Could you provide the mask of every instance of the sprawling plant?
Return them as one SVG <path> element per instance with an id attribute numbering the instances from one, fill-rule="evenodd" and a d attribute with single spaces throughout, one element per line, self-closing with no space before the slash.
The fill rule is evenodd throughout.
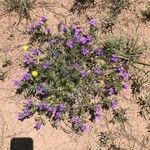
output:
<path id="1" fill-rule="evenodd" d="M 86 32 L 76 24 L 72 24 L 68 27 L 63 24 L 59 24 L 59 31 L 57 35 L 52 33 L 46 24 L 46 17 L 42 16 L 30 29 L 29 32 L 30 38 L 30 43 L 22 48 L 29 51 L 24 56 L 24 65 L 29 69 L 22 77 L 20 81 L 15 81 L 15 85 L 18 93 L 25 93 L 25 96 L 30 98 L 24 105 L 22 112 L 18 114 L 18 119 L 23 120 L 34 115 L 40 115 L 36 118 L 37 122 L 34 128 L 39 129 L 43 123 L 42 115 L 44 115 L 49 118 L 53 125 L 57 125 L 62 120 L 66 120 L 71 123 L 72 127 L 77 131 L 84 131 L 88 129 L 88 120 L 97 121 L 102 118 L 103 109 L 111 109 L 115 110 L 118 109 L 118 101 L 116 100 L 116 96 L 122 89 L 128 89 L 128 83 L 129 73 L 128 75 L 129 64 L 135 60 L 135 56 L 133 59 L 133 50 L 138 49 L 135 53 L 136 59 L 138 58 L 140 51 L 138 47 L 134 46 L 130 43 L 120 39 L 107 40 L 102 44 L 98 44 L 100 43 L 96 37 L 97 33 L 96 21 L 92 18 L 88 20 L 89 26 L 89 30 Z M 31 100 L 32 96 L 37 97 L 36 101 Z"/>

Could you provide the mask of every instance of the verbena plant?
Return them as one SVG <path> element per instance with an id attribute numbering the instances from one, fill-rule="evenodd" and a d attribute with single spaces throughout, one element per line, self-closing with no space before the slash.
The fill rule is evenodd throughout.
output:
<path id="1" fill-rule="evenodd" d="M 100 120 L 101 121 L 103 109 L 111 110 L 115 110 L 116 114 L 116 120 L 119 116 L 118 103 L 116 96 L 120 91 L 128 89 L 129 70 L 129 66 L 140 57 L 141 51 L 137 43 L 133 44 L 133 40 L 129 41 L 124 40 L 121 38 L 107 40 L 102 44 L 96 44 L 101 42 L 96 37 L 98 31 L 96 25 L 96 21 L 92 18 L 88 20 L 89 26 L 87 33 L 84 29 L 73 23 L 69 27 L 61 23 L 58 27 L 59 31 L 58 34 L 53 34 L 48 27 L 46 23 L 47 17 L 41 16 L 30 29 L 28 33 L 30 37 L 30 44 L 24 46 L 24 50 L 29 50 L 24 56 L 24 65 L 28 70 L 22 77 L 20 81 L 15 80 L 14 85 L 17 89 L 18 93 L 23 93 L 30 99 L 24 104 L 23 111 L 18 114 L 18 119 L 23 120 L 37 114 L 35 128 L 39 129 L 44 122 L 42 116 L 46 116 L 54 126 L 57 126 L 61 120 L 66 120 L 71 124 L 73 129 L 78 132 L 87 130 L 89 128 L 88 123 L 89 120 L 94 122 Z M 38 99 L 35 101 L 31 100 L 32 95 Z"/>
<path id="2" fill-rule="evenodd" d="M 9 14 L 13 12 L 16 12 L 18 15 L 20 19 L 27 18 L 25 19 L 30 19 L 30 10 L 32 10 L 34 8 L 36 0 L 6 0 L 2 1 L 2 4 L 4 8 L 5 13 L 9 13 Z"/>

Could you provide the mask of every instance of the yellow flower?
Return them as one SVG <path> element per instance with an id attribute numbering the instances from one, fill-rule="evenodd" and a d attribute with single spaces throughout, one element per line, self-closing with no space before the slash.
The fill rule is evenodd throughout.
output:
<path id="1" fill-rule="evenodd" d="M 32 75 L 33 77 L 37 77 L 38 76 L 38 72 L 36 71 L 32 71 Z"/>
<path id="2" fill-rule="evenodd" d="M 29 44 L 28 46 L 27 44 L 23 46 L 23 50 L 27 51 L 29 48 Z"/>

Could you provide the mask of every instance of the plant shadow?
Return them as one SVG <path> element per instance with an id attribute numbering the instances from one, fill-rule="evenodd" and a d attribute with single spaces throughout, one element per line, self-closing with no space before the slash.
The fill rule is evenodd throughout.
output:
<path id="1" fill-rule="evenodd" d="M 70 10 L 70 12 L 75 13 L 77 12 L 78 14 L 83 13 L 86 9 L 90 7 L 94 7 L 95 5 L 95 0 L 75 0 L 73 5 Z"/>

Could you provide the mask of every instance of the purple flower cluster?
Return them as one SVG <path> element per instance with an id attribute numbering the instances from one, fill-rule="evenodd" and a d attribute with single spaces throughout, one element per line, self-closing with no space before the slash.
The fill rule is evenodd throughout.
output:
<path id="1" fill-rule="evenodd" d="M 41 27 L 43 23 L 47 21 L 47 18 L 45 16 L 41 16 L 34 24 L 30 29 L 29 33 L 30 32 L 31 33 L 35 31 L 35 30 L 40 28 Z"/>
<path id="2" fill-rule="evenodd" d="M 34 48 L 32 51 L 32 55 L 34 56 L 38 56 L 40 51 L 38 50 L 40 49 Z"/>
<path id="3" fill-rule="evenodd" d="M 78 63 L 74 63 L 72 66 L 73 69 L 77 70 L 79 68 L 79 64 Z"/>
<path id="4" fill-rule="evenodd" d="M 74 124 L 78 124 L 82 121 L 81 120 L 79 116 L 73 116 L 71 120 L 72 123 Z"/>
<path id="5" fill-rule="evenodd" d="M 62 119 L 61 118 L 62 114 L 61 112 L 56 112 L 53 118 L 55 121 L 58 120 Z"/>
<path id="6" fill-rule="evenodd" d="M 124 80 L 128 80 L 129 76 L 128 72 L 126 71 L 125 71 L 121 73 L 121 75 Z"/>
<path id="7" fill-rule="evenodd" d="M 23 82 L 24 80 L 25 82 L 30 80 L 31 76 L 31 74 L 27 72 L 27 73 L 24 74 L 22 78 Z"/>
<path id="8" fill-rule="evenodd" d="M 59 27 L 58 27 L 60 31 L 64 33 L 65 35 L 67 33 L 67 29 L 65 25 L 63 24 L 59 24 Z"/>
<path id="9" fill-rule="evenodd" d="M 66 108 L 66 107 L 64 103 L 62 103 L 58 105 L 55 112 L 53 119 L 56 121 L 61 119 L 63 111 L 64 112 Z"/>
<path id="10" fill-rule="evenodd" d="M 118 70 L 120 74 L 123 79 L 124 80 L 128 80 L 129 76 L 128 72 L 121 66 L 122 67 L 118 67 L 117 70 Z"/>
<path id="11" fill-rule="evenodd" d="M 121 72 L 119 73 L 124 72 L 124 70 L 125 70 L 123 66 L 121 66 L 117 68 L 118 72 Z"/>
<path id="12" fill-rule="evenodd" d="M 72 26 L 72 30 L 74 37 L 74 42 L 76 43 L 83 44 L 87 44 L 91 42 L 92 42 L 92 36 L 83 34 L 83 29 L 79 27 L 77 27 L 74 23 Z"/>
<path id="13" fill-rule="evenodd" d="M 116 93 L 115 89 L 112 87 L 108 89 L 108 94 L 111 96 Z"/>
<path id="14" fill-rule="evenodd" d="M 123 83 L 123 88 L 127 90 L 129 87 L 129 86 L 127 83 Z"/>
<path id="15" fill-rule="evenodd" d="M 30 55 L 29 54 L 25 54 L 24 57 L 24 63 L 29 64 L 30 64 L 32 60 Z"/>
<path id="16" fill-rule="evenodd" d="M 71 49 L 72 47 L 73 49 L 74 44 L 72 39 L 68 39 L 66 43 L 66 46 Z"/>
<path id="17" fill-rule="evenodd" d="M 85 70 L 81 70 L 83 71 L 80 71 L 80 76 L 83 78 L 87 76 L 87 72 Z"/>
<path id="18" fill-rule="evenodd" d="M 19 89 L 20 85 L 20 82 L 18 80 L 14 80 L 13 82 L 13 86 L 15 89 Z"/>
<path id="19" fill-rule="evenodd" d="M 33 105 L 33 101 L 30 99 L 25 103 L 24 107 L 28 109 L 30 109 Z"/>
<path id="20" fill-rule="evenodd" d="M 78 116 L 73 116 L 71 119 L 72 124 L 73 126 L 78 128 L 79 130 L 83 132 L 88 130 L 89 128 L 89 127 L 86 123 L 82 123 L 82 121 L 80 117 Z"/>
<path id="21" fill-rule="evenodd" d="M 82 33 L 83 31 L 83 29 L 82 28 L 77 26 L 76 24 L 72 24 L 71 30 L 74 35 L 75 36 L 76 36 Z"/>
<path id="22" fill-rule="evenodd" d="M 38 104 L 38 110 L 43 111 L 47 111 L 49 107 L 47 103 L 43 102 L 42 102 Z"/>
<path id="23" fill-rule="evenodd" d="M 41 112 L 47 112 L 48 117 L 49 115 L 53 117 L 51 118 L 55 121 L 59 121 L 61 119 L 62 115 L 62 114 L 66 109 L 66 107 L 64 103 L 61 103 L 59 104 L 55 107 L 49 106 L 45 101 L 44 103 L 43 101 L 39 103 L 35 108 L 37 107 L 37 110 Z M 33 106 L 33 102 L 30 98 L 25 104 L 23 110 L 23 111 L 18 113 L 18 120 L 24 121 L 23 120 L 27 118 L 28 118 L 32 115 L 32 111 L 31 110 Z M 41 128 L 42 123 L 39 121 L 37 121 L 34 127 L 34 128 L 38 129 L 37 130 Z"/>
<path id="24" fill-rule="evenodd" d="M 87 44 L 91 42 L 92 41 L 92 37 L 88 35 L 82 35 L 78 34 L 75 36 L 76 42 L 83 44 Z"/>
<path id="25" fill-rule="evenodd" d="M 26 116 L 23 112 L 19 112 L 17 117 L 19 121 L 20 120 L 23 121 L 26 117 Z"/>
<path id="26" fill-rule="evenodd" d="M 113 62 L 117 62 L 119 59 L 117 55 L 113 54 L 112 53 L 111 60 Z"/>
<path id="27" fill-rule="evenodd" d="M 34 127 L 35 129 L 39 130 L 40 129 L 42 125 L 40 121 L 37 121 Z"/>
<path id="28" fill-rule="evenodd" d="M 53 64 L 48 61 L 43 64 L 42 65 L 42 69 L 45 70 L 49 68 L 49 67 Z"/>
<path id="29" fill-rule="evenodd" d="M 23 60 L 24 58 L 23 62 L 27 65 L 36 65 L 38 63 L 34 60 L 33 60 L 30 54 L 25 54 Z"/>
<path id="30" fill-rule="evenodd" d="M 89 19 L 89 21 L 88 21 L 90 25 L 95 27 L 96 25 L 96 20 L 92 18 L 93 19 Z"/>
<path id="31" fill-rule="evenodd" d="M 25 104 L 23 110 L 23 111 L 18 113 L 18 120 L 19 120 L 23 121 L 24 119 L 29 118 L 32 113 L 31 114 L 31 109 L 33 105 L 33 103 L 31 99 L 29 99 Z"/>
<path id="32" fill-rule="evenodd" d="M 97 48 L 99 49 L 95 49 L 94 52 L 94 54 L 97 56 L 103 56 L 104 54 L 104 53 L 103 49 Z"/>
<path id="33" fill-rule="evenodd" d="M 40 84 L 37 88 L 37 94 L 41 95 L 42 96 L 46 96 L 48 93 L 48 91 L 43 84 Z"/>
<path id="34" fill-rule="evenodd" d="M 102 118 L 102 114 L 101 116 L 102 110 L 102 108 L 100 104 L 98 104 L 94 107 L 94 111 L 93 118 L 95 122 L 100 121 Z"/>
<path id="35" fill-rule="evenodd" d="M 64 103 L 62 103 L 54 107 L 53 105 L 53 107 L 48 105 L 48 104 L 44 102 L 40 102 L 38 105 L 38 110 L 42 112 L 46 111 L 48 116 L 50 117 L 51 116 L 54 121 L 59 121 L 61 119 L 63 111 L 64 112 L 66 108 L 66 107 Z"/>
<path id="36" fill-rule="evenodd" d="M 111 103 L 112 110 L 113 109 L 117 109 L 118 107 L 118 102 L 115 100 L 114 99 Z"/>
<path id="37" fill-rule="evenodd" d="M 84 132 L 89 130 L 89 125 L 85 123 L 83 123 L 80 128 L 81 131 Z"/>
<path id="38" fill-rule="evenodd" d="M 86 56 L 90 53 L 89 52 L 88 48 L 82 48 L 82 53 L 85 57 Z"/>
<path id="39" fill-rule="evenodd" d="M 101 70 L 100 68 L 95 67 L 94 70 L 94 74 L 98 76 L 99 75 L 100 75 L 102 71 Z"/>
<path id="40" fill-rule="evenodd" d="M 64 103 L 62 103 L 58 105 L 57 111 L 62 112 L 64 111 L 66 107 Z"/>

